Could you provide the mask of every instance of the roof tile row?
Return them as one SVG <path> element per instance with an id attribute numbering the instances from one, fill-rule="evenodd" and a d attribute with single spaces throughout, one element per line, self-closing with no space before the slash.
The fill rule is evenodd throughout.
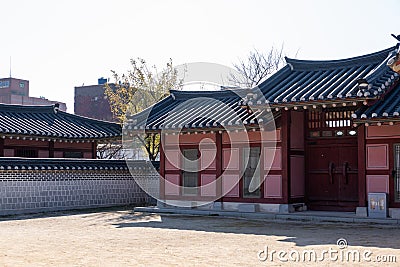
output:
<path id="1" fill-rule="evenodd" d="M 80 140 L 84 139 L 89 140 L 112 139 L 121 137 L 121 126 L 116 123 L 101 121 L 80 116 L 71 114 L 58 110 L 54 106 L 24 106 L 0 104 L 0 134 L 7 135 L 17 135 L 34 137 L 58 139 Z"/>
<path id="2" fill-rule="evenodd" d="M 286 58 L 287 65 L 257 87 L 252 89 L 231 90 L 212 92 L 205 92 L 199 91 L 193 92 L 171 91 L 171 95 L 143 112 L 129 117 L 128 123 L 124 127 L 125 131 L 142 129 L 151 130 L 192 128 L 196 129 L 246 125 L 268 121 L 269 110 L 299 106 L 318 105 L 326 106 L 327 103 L 350 102 L 362 101 L 368 103 L 364 100 L 376 101 L 371 107 L 363 106 L 353 115 L 356 119 L 363 118 L 391 117 L 396 116 L 400 113 L 400 94 L 399 75 L 391 70 L 386 64 L 387 60 L 394 54 L 396 48 L 392 47 L 375 53 L 347 59 L 324 61 L 298 60 Z M 364 79 L 369 86 L 361 88 L 358 84 L 359 79 Z"/>

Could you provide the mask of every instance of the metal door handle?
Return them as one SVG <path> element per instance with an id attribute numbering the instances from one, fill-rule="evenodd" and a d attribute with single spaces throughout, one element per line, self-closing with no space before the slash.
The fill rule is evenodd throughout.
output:
<path id="1" fill-rule="evenodd" d="M 330 183 L 333 184 L 333 174 L 334 164 L 333 162 L 329 162 L 328 171 L 329 176 L 330 180 Z"/>
<path id="2" fill-rule="evenodd" d="M 342 174 L 345 179 L 345 184 L 348 184 L 348 172 L 347 174 L 348 168 L 348 162 L 344 162 L 343 165 Z"/>

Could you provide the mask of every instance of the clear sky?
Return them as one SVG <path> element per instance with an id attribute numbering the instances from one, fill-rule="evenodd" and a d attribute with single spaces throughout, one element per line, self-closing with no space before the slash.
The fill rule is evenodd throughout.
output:
<path id="1" fill-rule="evenodd" d="M 161 68 L 171 57 L 176 65 L 191 62 L 210 62 L 231 66 L 239 58 L 243 58 L 251 49 L 268 50 L 273 46 L 280 46 L 283 42 L 286 55 L 300 59 L 337 59 L 350 57 L 385 49 L 397 43 L 390 33 L 400 34 L 400 0 L 324 0 L 312 1 L 220 0 L 203 0 L 199 1 L 181 0 L 140 0 L 70 0 L 66 1 L 42 0 L 1 0 L 0 9 L 1 44 L 0 49 L 0 77 L 9 77 L 9 58 L 12 57 L 12 77 L 30 80 L 30 96 L 43 96 L 51 100 L 67 102 L 68 112 L 73 112 L 74 86 L 96 84 L 99 77 L 111 77 L 110 69 L 122 73 L 128 69 L 130 58 L 141 57 Z"/>

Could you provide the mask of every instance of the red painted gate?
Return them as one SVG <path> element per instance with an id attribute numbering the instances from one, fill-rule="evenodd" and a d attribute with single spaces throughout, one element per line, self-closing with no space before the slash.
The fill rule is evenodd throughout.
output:
<path id="1" fill-rule="evenodd" d="M 350 123 L 347 119 L 348 111 L 342 111 L 342 113 L 336 114 L 332 115 L 331 112 L 321 112 L 313 114 L 314 120 L 310 119 L 311 115 L 309 115 L 307 149 L 306 155 L 307 167 L 306 192 L 308 209 L 319 210 L 354 211 L 358 204 L 358 155 L 356 130 L 351 128 Z M 323 120 L 316 125 L 316 120 Z"/>

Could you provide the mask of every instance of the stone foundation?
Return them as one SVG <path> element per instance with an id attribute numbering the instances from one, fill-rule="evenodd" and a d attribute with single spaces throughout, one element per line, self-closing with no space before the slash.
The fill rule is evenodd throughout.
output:
<path id="1" fill-rule="evenodd" d="M 222 211 L 250 212 L 279 213 L 291 213 L 297 211 L 303 211 L 308 210 L 304 203 L 288 204 L 274 204 L 252 203 L 228 202 L 214 202 L 208 203 L 196 202 L 177 200 L 167 200 L 166 203 L 160 202 L 157 203 L 157 206 L 161 208 L 184 209 L 192 209 Z"/>

